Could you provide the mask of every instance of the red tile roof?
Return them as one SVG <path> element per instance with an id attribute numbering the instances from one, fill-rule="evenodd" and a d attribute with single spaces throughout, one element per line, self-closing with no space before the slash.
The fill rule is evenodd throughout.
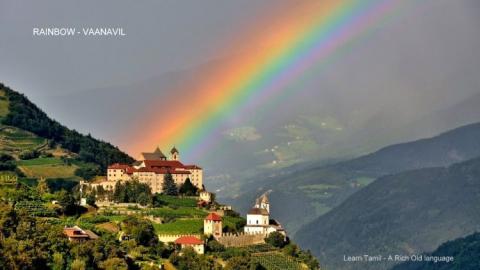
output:
<path id="1" fill-rule="evenodd" d="M 173 160 L 144 160 L 143 162 L 145 167 L 142 167 L 137 169 L 129 165 L 125 164 L 116 163 L 109 166 L 108 169 L 119 169 L 123 170 L 128 174 L 132 174 L 135 172 L 153 172 L 157 174 L 165 174 L 169 172 L 172 174 L 192 174 L 187 170 L 196 169 L 202 169 L 195 165 L 185 165 L 179 161 Z"/>
<path id="2" fill-rule="evenodd" d="M 83 230 L 77 226 L 73 226 L 75 227 L 64 228 L 63 233 L 69 238 L 82 238 L 93 239 L 97 239 L 98 237 L 96 234 L 91 231 L 87 230 Z"/>
<path id="3" fill-rule="evenodd" d="M 186 167 L 179 161 L 173 160 L 145 160 L 144 162 L 146 167 L 160 167 L 165 168 L 163 167 L 172 168 L 182 168 Z"/>
<path id="4" fill-rule="evenodd" d="M 171 175 L 175 174 L 191 174 L 191 172 L 186 170 L 175 170 L 160 168 L 156 168 L 154 167 L 152 168 L 143 167 L 135 170 L 137 172 L 152 172 L 158 174 L 167 174 L 169 171 Z"/>
<path id="5" fill-rule="evenodd" d="M 203 241 L 194 236 L 184 236 L 175 240 L 176 245 L 177 244 L 184 245 L 203 245 Z"/>
<path id="6" fill-rule="evenodd" d="M 136 171 L 138 170 L 133 167 L 129 167 L 126 169 L 126 173 L 129 174 L 131 174 Z"/>
<path id="7" fill-rule="evenodd" d="M 189 169 L 202 169 L 202 168 L 196 165 L 184 165 L 184 168 Z"/>
<path id="8" fill-rule="evenodd" d="M 207 220 L 218 221 L 222 221 L 222 218 L 218 215 L 217 214 L 212 212 L 213 213 L 211 213 L 204 219 Z"/>
<path id="9" fill-rule="evenodd" d="M 108 165 L 108 169 L 119 169 L 128 170 L 126 169 L 131 167 L 130 166 L 126 164 L 115 163 L 113 164 L 109 166 Z"/>

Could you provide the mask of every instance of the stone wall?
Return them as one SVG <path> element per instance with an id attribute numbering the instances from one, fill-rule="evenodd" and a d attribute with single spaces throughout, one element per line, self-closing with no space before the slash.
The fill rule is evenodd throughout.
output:
<path id="1" fill-rule="evenodd" d="M 222 237 L 217 238 L 217 241 L 227 247 L 240 247 L 245 246 L 265 243 L 264 239 L 266 235 L 262 233 L 256 234 L 246 234 L 242 232 L 243 233 L 226 233 L 221 236 Z"/>

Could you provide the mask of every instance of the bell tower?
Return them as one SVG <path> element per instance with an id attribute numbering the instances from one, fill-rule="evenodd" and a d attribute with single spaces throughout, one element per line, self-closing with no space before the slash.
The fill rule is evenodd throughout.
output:
<path id="1" fill-rule="evenodd" d="M 179 151 L 177 150 L 175 146 L 171 149 L 170 154 L 170 160 L 172 160 L 179 161 L 180 159 Z"/>

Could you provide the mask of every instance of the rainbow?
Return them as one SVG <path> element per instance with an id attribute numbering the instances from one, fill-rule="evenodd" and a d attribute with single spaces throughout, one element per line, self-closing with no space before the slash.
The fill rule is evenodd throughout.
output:
<path id="1" fill-rule="evenodd" d="M 196 157 L 212 146 L 221 132 L 219 129 L 224 121 L 233 115 L 252 110 L 270 100 L 282 95 L 285 86 L 298 78 L 314 65 L 325 63 L 345 46 L 370 30 L 376 25 L 386 19 L 401 0 L 334 0 L 308 1 L 295 2 L 293 7 L 276 11 L 263 21 L 257 23 L 258 27 L 256 31 L 246 31 L 240 35 L 246 43 L 259 45 L 254 50 L 246 45 L 234 45 L 226 48 L 225 53 L 243 52 L 227 64 L 206 71 L 179 89 L 172 89 L 175 95 L 181 95 L 184 105 L 174 110 L 159 114 L 145 121 L 147 124 L 139 130 L 148 130 L 150 135 L 133 145 L 129 152 L 136 153 L 153 148 L 157 145 L 166 148 L 174 144 L 191 158 Z M 162 108 L 162 100 L 154 105 Z M 152 133 L 151 126 L 157 126 Z"/>

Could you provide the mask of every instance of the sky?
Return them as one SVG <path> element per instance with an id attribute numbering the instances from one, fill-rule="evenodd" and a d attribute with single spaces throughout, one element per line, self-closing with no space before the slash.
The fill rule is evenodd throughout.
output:
<path id="1" fill-rule="evenodd" d="M 153 1 L 144 1 L 134 4 L 130 1 L 66 1 L 56 0 L 43 3 L 36 1 L 2 1 L 0 3 L 0 33 L 3 37 L 0 51 L 2 59 L 1 71 L 5 81 L 29 94 L 38 95 L 67 93 L 123 84 L 142 80 L 166 72 L 196 65 L 215 57 L 214 53 L 225 39 L 231 37 L 237 26 L 253 19 L 257 11 L 263 9 L 274 1 L 223 1 L 213 0 L 184 2 L 171 0 Z M 123 27 L 128 35 L 124 38 L 99 39 L 95 38 L 36 38 L 32 36 L 32 27 Z"/>
<path id="2" fill-rule="evenodd" d="M 178 90 L 178 85 L 186 85 L 183 95 L 196 91 L 194 78 L 208 76 L 203 72 L 211 68 L 227 67 L 238 58 L 265 45 L 250 37 L 250 32 L 265 29 L 265 34 L 276 33 L 267 19 L 272 14 L 288 14 L 306 1 L 297 0 L 223 1 L 218 0 L 188 1 L 161 0 L 136 3 L 129 1 L 12 1 L 0 0 L 0 81 L 18 91 L 24 93 L 51 116 L 70 127 L 114 143 L 134 156 L 138 156 L 139 148 L 134 146 L 149 132 L 164 124 L 162 110 L 179 109 L 188 105 L 183 97 L 176 94 L 175 99 L 169 98 L 172 91 Z M 325 137 L 322 144 L 334 137 L 350 140 L 359 132 L 359 126 L 371 127 L 381 114 L 383 123 L 397 123 L 396 128 L 419 117 L 453 106 L 479 92 L 480 49 L 480 2 L 473 0 L 431 0 L 421 1 L 405 0 L 385 22 L 374 24 L 369 34 L 359 38 L 328 64 L 319 62 L 283 87 L 294 89 L 293 93 L 281 99 L 272 98 L 276 103 L 265 102 L 263 108 L 271 108 L 259 118 L 256 110 L 248 113 L 239 123 L 235 117 L 224 119 L 216 135 L 224 134 L 226 129 L 237 128 L 248 130 L 252 127 L 262 133 L 254 138 L 271 138 L 275 129 L 269 126 L 285 124 L 287 114 L 295 117 L 322 113 L 340 123 L 346 135 Z M 128 36 L 104 38 L 77 37 L 73 38 L 33 37 L 31 29 L 35 27 L 122 27 Z M 282 105 L 285 114 L 278 115 L 278 104 Z M 262 147 L 271 143 L 263 141 Z M 242 48 L 229 50 L 224 48 Z"/>

